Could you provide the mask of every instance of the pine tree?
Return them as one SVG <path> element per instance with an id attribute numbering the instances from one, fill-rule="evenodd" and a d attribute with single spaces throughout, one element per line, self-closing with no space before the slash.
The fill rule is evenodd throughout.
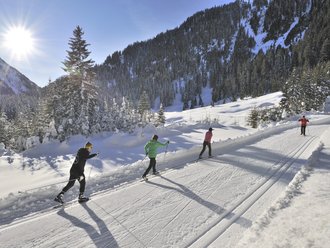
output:
<path id="1" fill-rule="evenodd" d="M 94 60 L 88 59 L 90 52 L 87 48 L 90 44 L 87 43 L 82 37 L 84 33 L 81 27 L 77 26 L 73 32 L 73 37 L 69 41 L 70 50 L 66 51 L 68 52 L 67 59 L 63 63 L 65 67 L 62 69 L 66 72 L 72 77 L 76 77 L 80 81 L 84 80 L 91 81 L 93 76 L 92 68 L 94 64 Z"/>
<path id="2" fill-rule="evenodd" d="M 57 102 L 60 106 L 56 107 L 56 112 L 62 112 L 55 115 L 58 118 L 62 119 L 58 121 L 62 139 L 67 136 L 81 133 L 87 136 L 91 133 L 101 131 L 100 124 L 102 118 L 102 114 L 100 114 L 100 104 L 98 100 L 98 89 L 95 83 L 93 69 L 94 61 L 87 58 L 90 54 L 87 48 L 89 45 L 82 37 L 84 33 L 81 28 L 78 25 L 73 32 L 73 36 L 69 41 L 70 50 L 67 51 L 68 54 L 66 60 L 63 62 L 64 66 L 63 70 L 69 74 L 63 81 L 57 91 L 58 97 Z"/>
<path id="3" fill-rule="evenodd" d="M 142 126 L 143 126 L 147 123 L 150 118 L 149 113 L 150 115 L 150 105 L 148 96 L 146 92 L 144 91 L 141 96 L 139 103 L 138 110 L 139 115 L 140 113 L 140 118 Z"/>
<path id="4" fill-rule="evenodd" d="M 47 100 L 45 99 L 40 99 L 37 107 L 36 114 L 33 119 L 32 124 L 33 122 L 34 134 L 38 136 L 39 138 L 40 143 L 43 143 L 43 140 L 47 132 L 47 130 L 52 119 L 52 114 L 49 109 L 47 104 Z"/>
<path id="5" fill-rule="evenodd" d="M 163 104 L 160 104 L 160 108 L 158 112 L 157 122 L 156 125 L 164 126 L 166 120 L 165 118 Z"/>
<path id="6" fill-rule="evenodd" d="M 131 106 L 130 102 L 124 97 L 123 96 L 121 106 L 119 110 L 119 117 L 120 123 L 118 127 L 117 125 L 117 128 L 120 127 L 121 130 L 125 132 L 129 132 L 129 133 L 133 132 L 136 125 L 138 121 L 137 120 L 134 110 Z"/>
<path id="7" fill-rule="evenodd" d="M 6 116 L 4 112 L 1 111 L 1 108 L 0 111 L 0 143 L 3 143 L 5 146 L 6 148 L 9 144 L 9 142 L 10 138 L 8 130 L 9 128 L 9 123 Z"/>
<path id="8" fill-rule="evenodd" d="M 330 40 L 328 37 L 323 43 L 320 53 L 320 61 L 322 62 L 326 62 L 330 60 Z"/>
<path id="9" fill-rule="evenodd" d="M 140 99 L 138 109 L 140 115 L 142 115 L 145 111 L 149 111 L 150 109 L 150 105 L 148 96 L 146 92 L 147 91 L 143 91 L 143 92 Z"/>
<path id="10" fill-rule="evenodd" d="M 249 125 L 253 128 L 257 128 L 258 127 L 259 117 L 259 112 L 257 108 L 255 106 L 253 109 L 252 108 L 248 117 L 248 121 L 247 119 L 248 125 Z"/>
<path id="11" fill-rule="evenodd" d="M 303 102 L 305 101 L 303 87 L 301 83 L 301 73 L 298 69 L 294 68 L 289 78 L 285 83 L 283 87 L 283 92 L 286 99 L 288 99 L 288 105 L 290 110 L 295 113 L 300 113 L 302 109 L 302 107 L 304 107 L 302 103 Z"/>

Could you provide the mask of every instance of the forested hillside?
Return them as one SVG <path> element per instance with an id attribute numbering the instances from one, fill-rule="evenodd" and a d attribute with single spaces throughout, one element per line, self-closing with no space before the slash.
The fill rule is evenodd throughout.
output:
<path id="1" fill-rule="evenodd" d="M 42 89 L 40 95 L 17 94 L 7 98 L 1 97 L 0 106 L 0 143 L 18 150 L 26 149 L 33 145 L 53 138 L 63 141 L 75 134 L 82 134 L 86 136 L 103 131 L 118 132 L 116 131 L 131 132 L 137 127 L 143 127 L 150 124 L 157 126 L 164 124 L 164 107 L 180 102 L 180 110 L 230 101 L 246 97 L 254 97 L 277 91 L 283 91 L 285 97 L 277 110 L 255 110 L 257 121 L 281 118 L 287 114 L 320 109 L 325 99 L 329 95 L 330 67 L 330 23 L 330 0 L 263 0 L 247 1 L 239 0 L 230 4 L 201 11 L 190 17 L 178 27 L 159 34 L 149 40 L 135 43 L 106 57 L 104 63 L 95 66 L 92 55 L 88 49 L 89 43 L 84 38 L 84 32 L 82 27 L 77 26 L 68 44 L 67 57 L 63 59 L 63 68 L 66 75 L 59 78 Z"/>
<path id="2" fill-rule="evenodd" d="M 329 1 L 323 1 L 295 0 L 291 1 L 279 0 L 270 1 L 264 0 L 256 0 L 251 4 L 245 1 L 240 1 L 220 7 L 213 8 L 195 14 L 177 28 L 158 35 L 153 39 L 143 42 L 138 42 L 128 47 L 122 52 L 118 51 L 108 57 L 103 64 L 96 67 L 98 83 L 106 89 L 113 95 L 124 95 L 137 104 L 141 92 L 146 91 L 152 104 L 157 97 L 166 107 L 172 104 L 176 94 L 181 94 L 184 109 L 193 108 L 197 105 L 210 104 L 201 102 L 202 88 L 208 86 L 213 89 L 212 98 L 214 102 L 221 100 L 234 100 L 238 97 L 257 96 L 282 89 L 284 83 L 295 67 L 313 67 L 322 61 L 329 61 Z"/>

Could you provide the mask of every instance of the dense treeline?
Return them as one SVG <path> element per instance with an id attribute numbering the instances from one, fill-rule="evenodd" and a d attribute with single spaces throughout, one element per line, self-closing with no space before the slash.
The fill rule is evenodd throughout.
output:
<path id="1" fill-rule="evenodd" d="M 300 0 L 290 1 L 278 0 L 270 1 L 258 0 L 252 4 L 242 1 L 200 12 L 189 18 L 179 27 L 173 30 L 162 33 L 150 40 L 133 44 L 121 52 L 116 52 L 107 58 L 103 64 L 96 67 L 97 81 L 113 95 L 127 96 L 136 104 L 142 91 L 146 91 L 152 104 L 158 96 L 165 106 L 171 105 L 176 94 L 182 94 L 183 109 L 194 107 L 199 104 L 202 88 L 208 85 L 213 89 L 212 98 L 214 102 L 221 100 L 234 100 L 238 97 L 251 96 L 258 96 L 282 89 L 284 83 L 292 71 L 294 67 L 313 67 L 321 61 L 326 61 L 329 53 L 329 1 L 313 0 Z M 255 35 L 265 32 L 264 43 L 270 42 L 269 49 L 265 50 L 254 51 L 256 42 L 252 34 L 247 32 L 249 24 Z M 283 39 L 283 43 L 275 43 L 279 39 Z"/>
<path id="2" fill-rule="evenodd" d="M 248 96 L 254 97 L 281 90 L 286 94 L 280 110 L 276 110 L 269 118 L 274 119 L 284 110 L 289 113 L 319 109 L 329 92 L 330 24 L 330 0 L 263 0 L 247 1 L 239 0 L 233 3 L 199 12 L 189 18 L 177 28 L 161 33 L 152 39 L 132 44 L 122 51 L 118 51 L 108 56 L 102 64 L 95 65 L 88 50 L 89 44 L 82 38 L 83 32 L 79 25 L 74 31 L 73 36 L 69 41 L 68 57 L 63 62 L 63 68 L 67 75 L 57 79 L 41 90 L 41 94 L 34 97 L 22 94 L 0 98 L 0 142 L 20 150 L 28 148 L 27 138 L 34 135 L 40 143 L 53 137 L 62 141 L 75 134 L 88 135 L 102 131 L 133 131 L 135 127 L 146 125 L 151 122 L 155 125 L 164 124 L 163 107 L 170 106 L 178 95 L 181 96 L 183 110 L 211 104 L 218 101 L 225 102 Z M 212 88 L 212 102 L 203 102 L 202 91 L 204 87 Z M 151 113 L 150 108 L 159 109 L 158 113 Z M 32 139 L 30 143 L 38 142 Z"/>

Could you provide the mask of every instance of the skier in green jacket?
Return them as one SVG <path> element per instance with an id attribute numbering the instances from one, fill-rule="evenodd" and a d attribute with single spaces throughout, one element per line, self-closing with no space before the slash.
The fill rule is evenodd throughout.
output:
<path id="1" fill-rule="evenodd" d="M 158 173 L 156 170 L 156 164 L 157 148 L 165 146 L 169 144 L 169 140 L 165 143 L 161 143 L 156 140 L 158 140 L 158 136 L 156 135 L 154 135 L 152 139 L 144 147 L 146 155 L 147 156 L 149 157 L 150 161 L 149 165 L 147 169 L 143 175 L 142 177 L 144 180 L 151 169 L 152 167 L 153 171 L 153 175 L 158 174 Z"/>

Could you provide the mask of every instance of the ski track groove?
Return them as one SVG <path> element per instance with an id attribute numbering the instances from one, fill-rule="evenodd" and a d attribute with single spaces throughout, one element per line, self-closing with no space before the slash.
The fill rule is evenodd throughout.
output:
<path id="1" fill-rule="evenodd" d="M 284 158 L 274 163 L 271 167 L 277 166 L 277 168 L 266 178 L 260 183 L 251 191 L 241 199 L 235 204 L 224 212 L 221 216 L 206 228 L 199 236 L 194 238 L 187 244 L 183 247 L 191 247 L 205 236 L 209 232 L 210 232 L 219 224 L 230 214 L 235 210 L 246 203 L 251 197 L 268 182 L 279 172 L 279 176 L 272 182 L 270 186 L 255 199 L 253 199 L 252 203 L 248 203 L 245 207 L 245 210 L 238 215 L 232 220 L 228 224 L 221 228 L 221 232 L 217 232 L 217 235 L 214 235 L 213 239 L 206 244 L 202 244 L 206 247 L 210 245 L 217 239 L 240 217 L 260 199 L 282 176 L 291 166 L 297 158 L 293 157 L 298 154 L 298 157 L 303 153 L 316 138 L 317 137 L 311 136 L 306 142 L 302 144 L 297 148 L 293 150 L 287 154 L 288 158 Z"/>
<path id="2" fill-rule="evenodd" d="M 195 202 L 199 202 L 197 201 L 196 201 L 196 197 L 194 197 L 190 199 L 184 206 L 175 216 L 170 219 L 170 221 L 163 226 L 162 229 L 163 230 L 168 226 L 182 213 L 183 213 L 184 209 L 188 207 L 191 204 L 189 203 Z M 233 176 L 238 171 L 237 167 L 236 169 L 232 171 L 230 176 L 227 180 L 223 181 L 220 185 L 220 187 L 230 180 Z M 158 237 L 160 233 L 157 233 L 149 242 L 148 244 L 153 241 L 156 237 Z M 206 196 L 207 201 L 209 198 L 209 197 L 217 191 L 217 189 L 215 189 L 207 198 Z M 213 171 L 208 174 L 212 174 L 215 172 Z M 212 180 L 208 178 L 210 177 L 206 177 L 210 181 Z M 222 170 L 225 168 L 223 167 L 220 169 Z M 199 192 L 195 193 L 198 195 Z M 199 210 L 195 210 L 194 212 L 198 211 Z M 178 204 L 178 206 L 180 205 L 182 204 Z M 213 179 L 216 180 L 216 178 Z M 195 183 L 198 184 L 198 182 Z M 194 186 L 193 184 L 192 187 Z M 197 161 L 196 163 L 198 163 Z M 218 210 L 217 208 L 216 210 Z"/>
<path id="3" fill-rule="evenodd" d="M 218 186 L 221 187 L 224 185 L 233 178 L 233 177 L 238 171 L 238 170 L 236 167 L 235 170 L 232 171 L 230 177 L 226 178 L 226 180 L 222 181 L 222 183 Z M 210 195 L 205 198 L 208 200 L 209 200 L 213 194 L 217 192 L 218 188 L 216 188 L 213 192 L 209 194 Z M 222 170 L 224 170 L 224 167 L 222 167 Z"/>
<path id="4" fill-rule="evenodd" d="M 309 136 L 309 139 L 298 147 L 287 154 L 288 158 L 284 158 L 273 164 L 270 168 L 272 171 L 274 166 L 277 166 L 265 180 L 260 183 L 256 189 L 249 193 L 228 210 L 219 218 L 207 228 L 207 231 L 203 231 L 200 235 L 192 240 L 186 247 L 192 246 L 205 235 L 223 221 L 226 216 L 239 207 L 243 205 L 261 188 L 268 182 L 279 172 L 281 172 L 279 176 L 269 188 L 267 189 L 251 203 L 244 207 L 247 208 L 232 221 L 228 225 L 224 226 L 219 236 L 223 234 L 233 223 L 251 207 L 252 207 L 255 202 L 271 188 L 291 166 L 297 158 L 293 158 L 296 155 L 300 156 L 317 137 Z M 0 230 L 5 230 L 27 222 L 32 221 L 37 217 L 44 217 L 53 214 L 59 210 L 57 209 L 53 209 L 53 205 L 52 207 L 44 209 L 38 212 L 32 213 L 21 219 L 5 225 L 0 226 Z M 92 199 L 90 200 L 101 198 L 105 195 L 117 192 L 128 188 L 137 186 L 141 183 L 147 183 L 145 182 L 140 182 L 140 178 L 136 180 L 128 183 L 129 184 L 120 185 L 120 187 L 107 189 L 91 194 Z M 194 165 L 203 160 L 195 159 L 190 161 L 186 161 L 175 166 L 170 167 L 170 169 L 164 171 L 161 175 L 166 175 L 175 171 L 175 168 L 183 168 L 186 166 Z M 194 199 L 192 197 L 185 205 L 163 228 L 164 229 L 173 222 Z M 146 196 L 158 188 L 156 186 L 141 197 L 135 200 L 133 204 L 140 202 Z M 79 204 L 76 200 L 69 201 L 64 208 L 71 208 Z M 117 215 L 119 207 L 111 211 L 110 216 L 118 222 L 118 220 L 112 214 Z M 225 181 L 227 181 L 231 179 L 238 170 L 237 168 L 231 174 L 230 178 Z M 209 199 L 216 191 L 215 189 L 206 199 Z M 218 237 L 210 241 L 209 245 L 213 243 Z M 157 233 L 150 241 L 154 240 L 158 235 Z M 137 240 L 140 243 L 138 238 L 133 234 L 132 234 Z M 181 205 L 179 203 L 174 209 L 175 209 Z M 122 213 L 128 210 L 126 207 Z M 158 178 L 156 177 L 152 177 L 151 180 Z M 108 215 L 109 213 L 104 210 Z M 121 222 L 118 223 L 122 226 Z M 210 158 L 212 161 L 214 158 Z M 284 168 L 282 172 L 280 170 Z M 151 201 L 148 201 L 145 205 Z M 224 181 L 221 185 L 225 183 Z M 98 204 L 94 202 L 94 204 Z"/>
<path id="5" fill-rule="evenodd" d="M 196 201 L 196 197 L 194 197 L 189 200 L 188 201 L 171 219 L 164 225 L 163 225 L 161 229 L 163 230 L 169 225 L 183 212 L 185 208 L 189 206 L 191 202 Z M 152 242 L 155 238 L 159 236 L 160 233 L 156 233 L 158 234 L 154 235 L 148 243 L 148 244 Z M 210 181 L 216 180 L 216 177 L 215 179 L 212 177 L 207 176 L 205 177 Z M 224 170 L 224 167 L 221 167 L 221 169 L 215 169 L 215 171 L 220 171 Z M 214 171 L 212 171 L 207 174 L 208 175 L 213 175 Z M 180 202 L 175 208 L 175 209 L 181 205 Z M 237 169 L 230 173 L 232 174 L 237 171 Z M 216 189 L 210 194 L 213 194 L 218 189 Z M 229 180 L 225 180 L 227 181 L 221 183 L 221 186 L 226 182 Z M 193 189 L 194 184 L 191 186 Z M 200 192 L 195 193 L 198 195 Z M 199 184 L 197 181 L 196 184 Z M 231 179 L 232 175 L 230 177 Z M 172 190 L 167 190 L 170 191 Z M 196 163 L 198 163 L 197 161 Z M 201 191 L 203 191 L 202 189 Z M 208 197 L 207 198 L 208 200 Z"/>
<path id="6" fill-rule="evenodd" d="M 163 229 L 176 219 L 176 217 L 180 215 L 180 213 L 196 198 L 192 198 L 185 204 L 183 208 L 180 208 L 180 210 L 170 219 L 168 223 L 167 223 L 161 228 Z M 178 207 L 179 208 L 182 205 L 182 202 L 178 202 L 180 203 L 178 204 L 168 212 L 168 215 L 173 212 L 176 212 Z M 155 216 L 159 215 L 156 213 L 152 215 L 151 215 L 145 220 L 143 221 L 147 222 L 152 219 L 154 219 L 154 215 Z M 154 235 L 148 243 L 152 242 L 159 234 L 158 232 L 156 235 Z M 161 179 L 164 174 L 163 172 L 159 177 L 152 177 L 152 179 Z M 170 194 L 173 190 L 172 189 L 168 189 L 163 191 L 166 193 L 169 192 Z M 146 205 L 153 199 L 150 199 L 145 205 Z M 145 182 L 149 185 L 151 185 L 151 183 Z M 158 188 L 160 187 L 154 186 L 152 187 L 156 188 Z M 134 228 L 135 231 L 138 230 L 138 226 L 135 230 Z M 157 224 L 156 222 L 155 224 Z"/>
<path id="7" fill-rule="evenodd" d="M 63 207 L 58 205 L 60 204 L 54 201 L 55 205 L 46 208 L 29 214 L 17 220 L 15 220 L 11 223 L 3 225 L 0 225 L 0 230 L 4 230 L 23 224 L 27 222 L 32 221 L 36 218 L 43 218 L 58 212 L 59 209 L 64 208 L 68 209 L 78 205 L 77 199 L 75 199 L 64 203 Z M 95 199 L 101 198 L 105 195 L 118 192 L 119 191 L 125 190 L 128 188 L 137 186 L 140 183 L 144 183 L 146 182 L 141 182 L 140 179 L 131 182 L 118 188 L 113 188 L 107 189 L 90 194 L 90 200 Z M 148 192 L 134 202 L 133 204 L 138 202 L 157 188 L 158 187 L 153 187 L 153 189 Z M 162 173 L 162 174 L 166 175 L 170 173 L 174 172 L 174 170 L 170 169 Z M 116 209 L 112 211 L 117 211 L 117 210 L 122 208 L 120 207 L 119 207 Z M 177 165 L 179 166 L 177 167 L 181 166 L 183 165 Z"/>
<path id="8" fill-rule="evenodd" d="M 143 243 L 139 237 L 138 237 L 131 231 L 115 216 L 109 211 L 108 211 L 98 204 L 99 203 L 93 202 L 94 204 L 95 205 L 100 209 L 106 214 L 116 221 L 119 225 L 121 227 L 125 230 L 127 231 L 125 236 L 124 234 L 123 238 L 130 236 L 134 238 L 134 240 L 135 240 L 143 246 L 141 247 L 146 247 L 144 243 Z"/>
<path id="9" fill-rule="evenodd" d="M 171 213 L 176 212 L 179 207 L 179 213 L 180 212 L 183 210 L 180 207 L 182 205 L 182 201 L 178 201 L 180 202 L 168 212 L 167 213 L 168 216 L 171 216 Z M 154 213 L 156 214 L 150 215 L 146 220 L 145 218 L 144 222 L 147 222 L 152 219 L 156 219 L 154 217 L 156 216 L 157 218 L 158 213 Z M 172 194 L 170 193 L 174 190 L 168 189 L 163 192 Z M 140 226 L 136 226 L 136 229 L 135 227 L 134 231 L 138 231 Z M 158 234 L 153 237 L 151 239 L 148 243 L 150 243 L 155 237 L 156 236 L 158 236 L 159 232 Z M 151 228 L 149 226 L 149 229 L 152 229 L 153 226 L 157 225 L 157 223 L 155 223 Z M 155 186 L 154 187 L 159 189 L 159 187 Z M 174 215 L 176 216 L 179 214 L 177 213 Z M 170 223 L 171 221 L 174 217 L 170 219 Z M 149 202 L 154 199 L 151 199 L 151 200 L 147 202 Z M 164 228 L 163 226 L 162 230 Z M 184 209 L 185 207 L 182 208 Z M 174 202 L 173 204 L 175 204 Z M 145 203 L 144 205 L 146 205 Z"/>
<path id="10" fill-rule="evenodd" d="M 196 197 L 194 197 L 186 203 L 184 207 L 167 223 L 162 227 L 162 229 L 166 228 L 169 224 L 173 222 L 183 211 L 189 204 L 195 200 L 196 200 Z M 236 168 L 235 170 L 231 172 L 231 176 L 226 180 L 221 183 L 220 187 L 230 180 L 237 172 L 239 170 Z M 208 199 L 218 190 L 216 188 L 210 195 L 205 198 Z M 270 169 L 275 165 L 281 163 L 281 160 L 276 162 L 270 167 Z M 149 242 L 149 243 L 153 241 L 159 234 L 158 232 Z M 207 177 L 206 178 L 210 181 L 214 180 L 213 178 Z M 212 160 L 219 163 L 219 161 L 211 158 L 210 160 Z M 226 214 L 227 215 L 223 216 L 221 220 L 220 221 L 228 215 L 227 211 Z M 209 173 L 209 174 L 213 174 L 213 171 Z M 259 184 L 256 190 L 260 187 Z M 287 156 L 288 155 L 294 151 L 291 151 Z M 196 161 L 197 164 L 200 161 Z M 221 170 L 223 170 L 224 167 L 223 166 Z M 278 171 L 275 171 L 274 174 Z M 295 154 L 291 155 L 294 156 Z M 303 143 L 302 147 L 304 145 Z M 179 203 L 178 206 L 180 205 Z M 148 218 L 151 219 L 153 218 Z M 194 186 L 193 184 L 192 186 Z M 299 149 L 298 150 L 299 152 Z"/>

